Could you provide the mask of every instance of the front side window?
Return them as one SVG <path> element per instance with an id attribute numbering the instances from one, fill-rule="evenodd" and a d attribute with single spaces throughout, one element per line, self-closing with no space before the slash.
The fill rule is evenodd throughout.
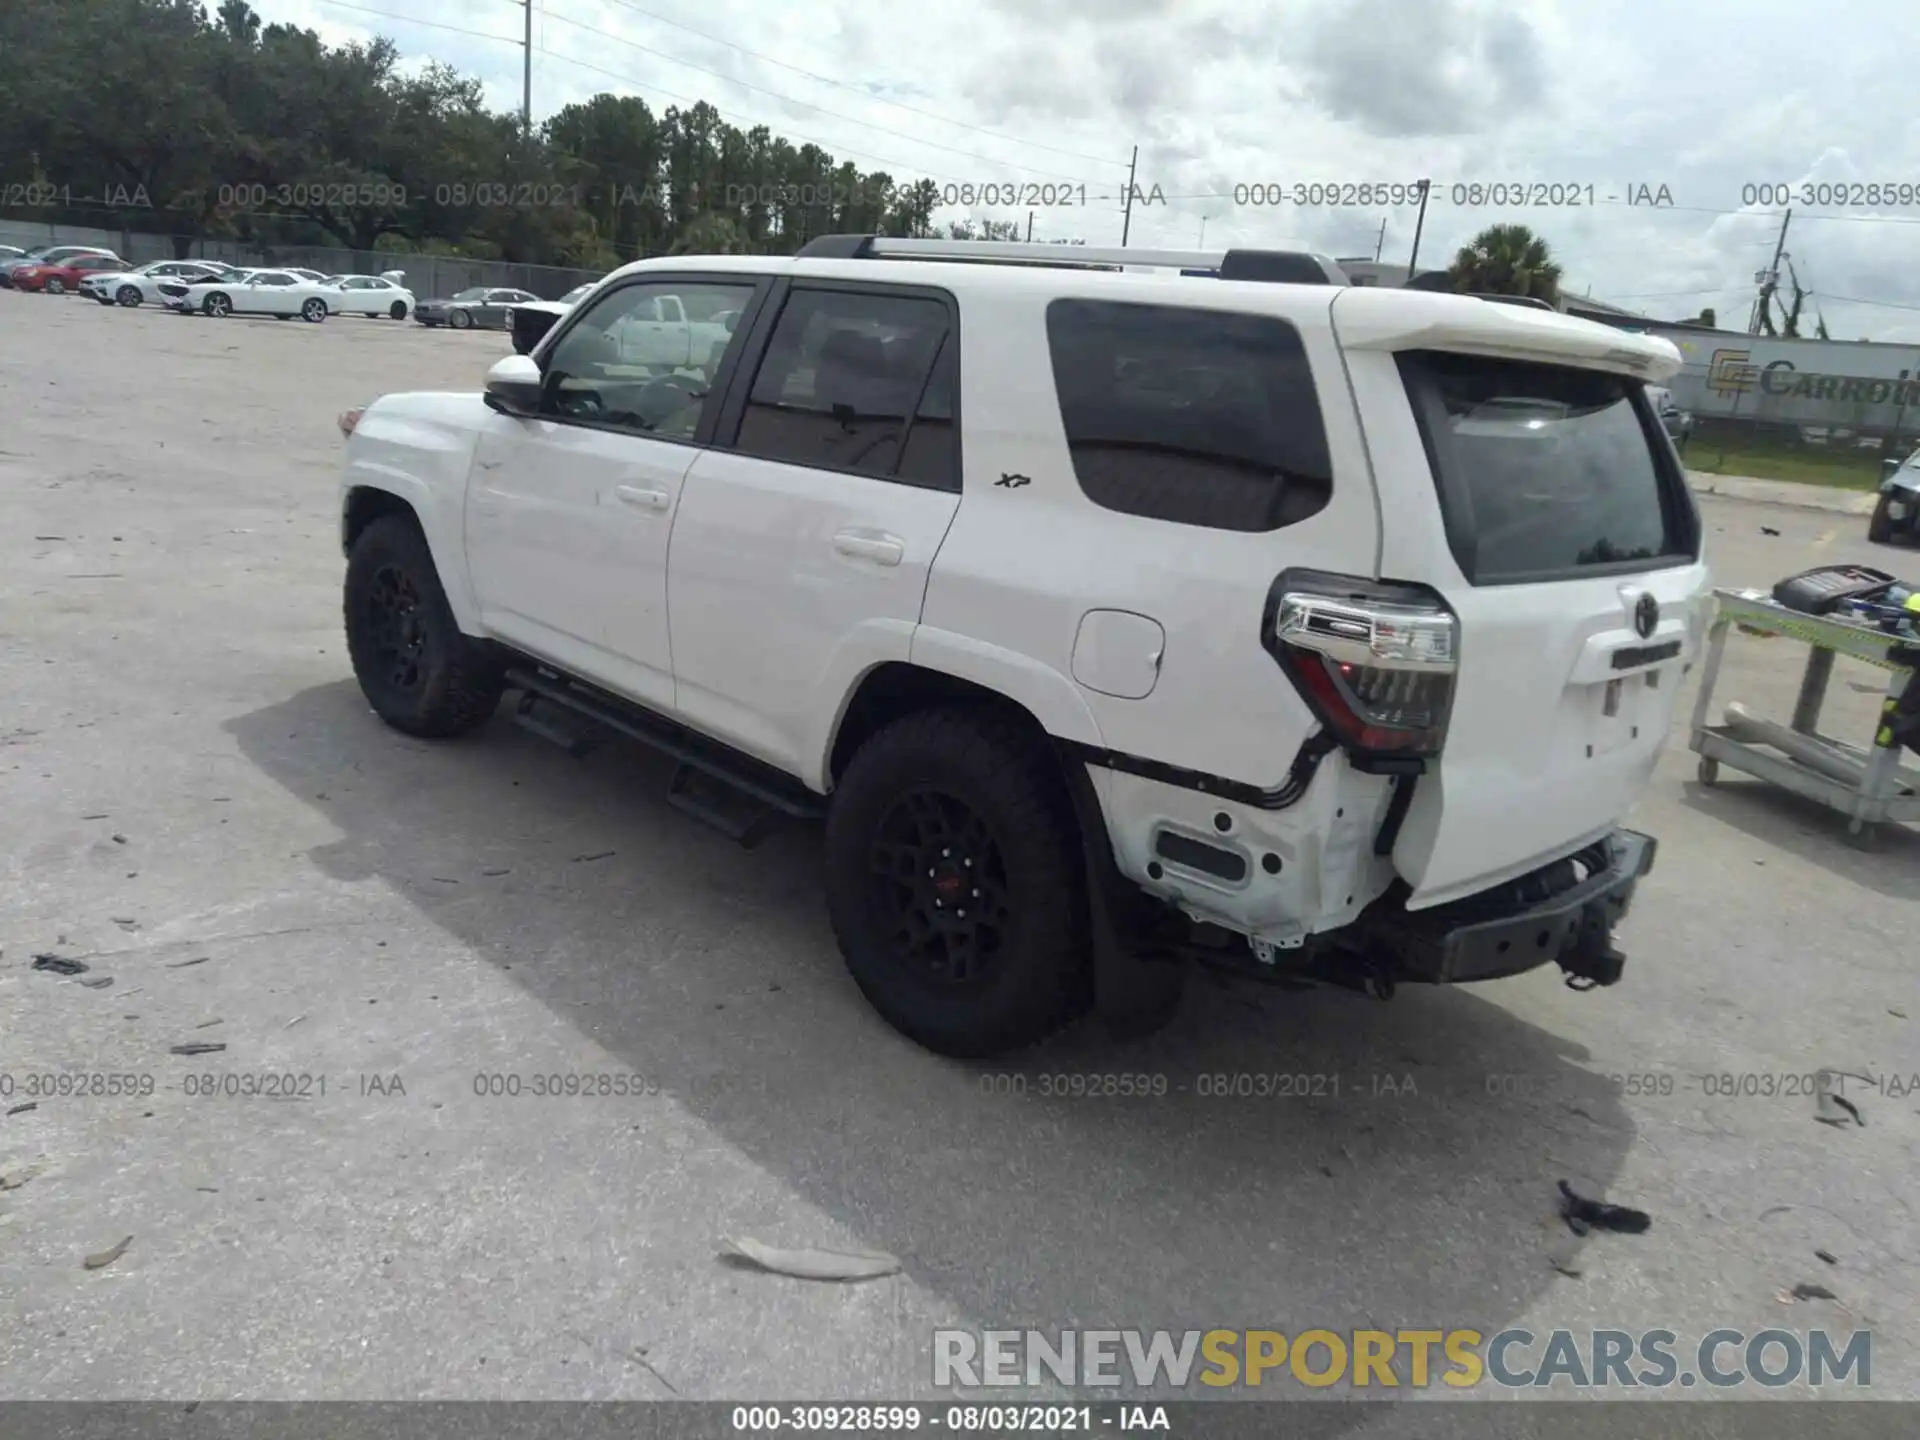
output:
<path id="1" fill-rule="evenodd" d="M 684 328 L 637 325 L 636 315 L 650 310 L 662 294 L 688 295 L 712 292 L 730 306 L 743 307 L 753 295 L 752 284 L 631 284 L 604 295 L 583 310 L 542 363 L 547 385 L 543 410 L 554 417 L 618 426 L 661 439 L 692 440 L 726 347 Z"/>
<path id="2" fill-rule="evenodd" d="M 749 394 L 734 447 L 743 453 L 819 468 L 894 478 L 934 365 L 946 347 L 958 348 L 947 305 L 929 296 L 798 288 L 787 299 Z M 936 475 L 944 485 L 957 477 L 957 461 L 940 453 L 942 416 L 929 415 L 927 433 L 914 451 L 914 476 Z M 931 403 L 945 406 L 946 445 L 953 447 L 951 381 L 945 396 Z"/>
<path id="3" fill-rule="evenodd" d="M 1323 509 L 1332 495 L 1331 461 L 1316 388 L 1299 333 L 1276 317 L 1174 306 L 1062 299 L 1048 305 L 1047 326 L 1054 380 L 1073 470 L 1084 493 L 1102 508 L 1172 523 L 1243 532 L 1270 532 L 1306 519 Z"/>

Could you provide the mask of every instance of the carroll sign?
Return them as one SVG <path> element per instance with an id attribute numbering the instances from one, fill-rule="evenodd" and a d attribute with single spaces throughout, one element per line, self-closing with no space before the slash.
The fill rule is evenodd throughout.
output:
<path id="1" fill-rule="evenodd" d="M 1893 377 L 1828 372 L 1801 368 L 1791 359 L 1778 359 L 1756 365 L 1751 349 L 1716 349 L 1709 363 L 1706 378 L 1707 388 L 1716 394 L 1734 396 L 1758 391 L 1764 395 L 1859 404 L 1908 406 L 1920 399 L 1920 380 L 1904 367 Z"/>

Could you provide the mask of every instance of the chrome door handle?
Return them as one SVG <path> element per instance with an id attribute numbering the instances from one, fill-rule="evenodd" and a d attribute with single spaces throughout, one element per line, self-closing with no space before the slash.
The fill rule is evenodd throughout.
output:
<path id="1" fill-rule="evenodd" d="M 898 566 L 903 559 L 905 552 L 904 542 L 895 536 L 881 532 L 846 530 L 834 535 L 834 547 L 840 554 L 872 560 L 884 566 Z"/>
<path id="2" fill-rule="evenodd" d="M 626 485 L 618 485 L 615 492 L 617 497 L 622 503 L 658 512 L 666 510 L 672 501 L 666 490 L 647 489 Z"/>

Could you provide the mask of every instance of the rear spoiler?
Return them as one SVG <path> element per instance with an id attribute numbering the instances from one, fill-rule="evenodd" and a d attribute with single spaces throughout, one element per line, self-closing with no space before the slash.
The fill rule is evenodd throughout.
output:
<path id="1" fill-rule="evenodd" d="M 1657 384 L 1679 372 L 1683 362 L 1677 346 L 1660 336 L 1626 331 L 1553 311 L 1549 306 L 1520 303 L 1487 304 L 1486 297 L 1351 286 L 1335 296 L 1331 311 L 1334 328 L 1343 349 L 1392 351 L 1432 349 L 1605 370 Z"/>

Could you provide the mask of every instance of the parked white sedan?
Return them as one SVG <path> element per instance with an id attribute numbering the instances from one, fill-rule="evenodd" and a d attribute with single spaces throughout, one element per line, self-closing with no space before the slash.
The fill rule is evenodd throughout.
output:
<path id="1" fill-rule="evenodd" d="M 168 279 L 188 284 L 201 280 L 233 280 L 243 277 L 246 272 L 218 262 L 195 260 L 157 260 L 124 271 L 90 274 L 81 281 L 79 293 L 104 305 L 117 305 L 131 308 L 146 303 L 163 303 L 159 285 Z"/>
<path id="2" fill-rule="evenodd" d="M 324 321 L 342 294 L 322 283 L 305 280 L 287 270 L 265 269 L 253 271 L 238 281 L 215 279 L 189 283 L 178 280 L 162 281 L 159 288 L 167 307 L 186 313 L 223 317 L 231 314 L 270 315 L 287 320 L 297 316 L 314 324 Z"/>
<path id="3" fill-rule="evenodd" d="M 341 275 L 328 278 L 326 284 L 339 292 L 338 297 L 328 296 L 329 308 L 336 313 L 387 317 L 396 320 L 404 320 L 411 315 L 415 306 L 415 298 L 411 291 L 385 277 L 364 275 Z"/>

